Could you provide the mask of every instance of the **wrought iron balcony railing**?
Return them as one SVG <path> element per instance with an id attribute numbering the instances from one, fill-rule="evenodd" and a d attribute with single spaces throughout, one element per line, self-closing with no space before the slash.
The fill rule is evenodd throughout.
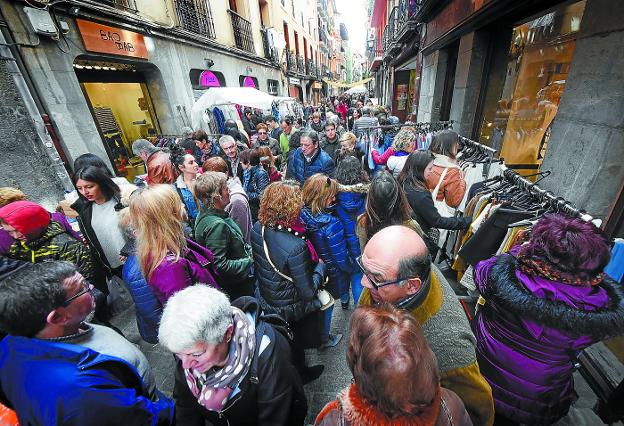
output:
<path id="1" fill-rule="evenodd" d="M 297 55 L 297 68 L 300 73 L 305 74 L 305 65 L 303 57 L 301 55 Z"/>
<path id="2" fill-rule="evenodd" d="M 126 10 L 134 12 L 137 10 L 135 0 L 103 0 L 103 4 L 104 3 L 119 9 Z"/>
<path id="3" fill-rule="evenodd" d="M 297 67 L 295 56 L 293 52 L 289 50 L 286 50 L 286 57 L 287 67 L 288 71 L 292 72 L 296 72 L 297 70 L 296 65 Z"/>
<path id="4" fill-rule="evenodd" d="M 176 12 L 182 29 L 213 39 L 215 38 L 215 32 L 209 4 L 207 0 L 175 0 L 174 3 Z"/>
<path id="5" fill-rule="evenodd" d="M 255 53 L 255 51 L 251 26 L 251 22 L 247 20 L 232 10 L 228 9 L 231 18 L 234 37 L 236 47 L 251 53 Z"/>
<path id="6" fill-rule="evenodd" d="M 275 65 L 279 65 L 279 55 L 277 50 L 274 45 L 271 39 L 270 41 L 270 36 L 267 28 L 263 27 L 262 26 L 261 31 L 263 46 L 264 56 L 272 63 Z"/>

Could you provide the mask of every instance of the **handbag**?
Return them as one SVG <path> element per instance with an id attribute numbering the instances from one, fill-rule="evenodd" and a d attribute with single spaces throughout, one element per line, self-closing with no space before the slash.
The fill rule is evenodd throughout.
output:
<path id="1" fill-rule="evenodd" d="M 321 303 L 321 310 L 325 310 L 334 305 L 335 301 L 333 297 L 326 289 L 320 288 L 317 292 L 317 297 Z M 268 262 L 278 275 L 290 282 L 295 282 L 292 278 L 284 274 L 275 266 L 270 257 L 264 234 L 265 227 L 262 226 L 261 234 L 262 236 L 264 252 Z"/>

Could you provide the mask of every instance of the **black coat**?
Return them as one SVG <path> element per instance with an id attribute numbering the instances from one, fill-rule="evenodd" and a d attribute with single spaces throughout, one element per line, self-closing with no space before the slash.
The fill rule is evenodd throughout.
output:
<path id="1" fill-rule="evenodd" d="M 461 217 L 442 217 L 435 207 L 432 197 L 431 192 L 425 189 L 421 189 L 406 185 L 405 188 L 407 199 L 414 213 L 414 217 L 422 229 L 425 234 L 432 228 L 454 230 L 467 229 L 471 222 L 471 218 Z"/>
<path id="2" fill-rule="evenodd" d="M 212 426 L 239 425 L 243 426 L 260 425 L 264 426 L 287 425 L 302 425 L 307 411 L 307 405 L 301 381 L 291 362 L 291 354 L 288 340 L 270 325 L 265 323 L 264 335 L 270 339 L 269 345 L 258 355 L 256 371 L 251 368 L 246 378 L 240 383 L 241 392 L 231 398 L 220 413 L 207 410 L 199 404 L 189 388 L 180 361 L 177 362 L 173 395 L 175 402 L 177 426 L 205 426 L 207 420 Z M 257 301 L 250 297 L 241 297 L 231 304 L 256 318 L 256 331 L 260 322 L 261 310 Z M 256 339 L 258 346 L 263 338 L 256 333 Z M 257 377 L 257 383 L 252 383 L 253 372 Z"/>
<path id="3" fill-rule="evenodd" d="M 264 235 L 272 263 L 278 268 L 280 272 L 292 278 L 292 282 L 280 276 L 268 261 L 265 253 L 261 231 L 262 227 L 261 222 L 256 222 L 252 229 L 251 239 L 255 268 L 255 275 L 258 282 L 258 288 L 257 295 L 264 310 L 270 313 L 278 313 L 290 323 L 296 322 L 305 316 L 320 309 L 321 304 L 317 297 L 317 290 L 323 282 L 325 275 L 325 265 L 321 263 L 314 265 L 312 261 L 308 246 L 304 240 L 287 232 L 266 227 Z"/>

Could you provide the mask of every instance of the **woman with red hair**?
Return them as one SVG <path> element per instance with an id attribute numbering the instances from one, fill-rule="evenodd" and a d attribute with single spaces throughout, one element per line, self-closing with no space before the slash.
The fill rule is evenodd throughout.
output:
<path id="1" fill-rule="evenodd" d="M 325 406 L 315 421 L 315 425 L 329 426 L 348 425 L 356 426 L 363 425 L 430 425 L 443 426 L 447 425 L 464 426 L 473 425 L 460 398 L 453 392 L 440 386 L 437 361 L 425 338 L 418 321 L 408 312 L 387 304 L 379 307 L 365 306 L 356 309 L 351 318 L 347 362 L 353 376 L 353 384 L 338 394 L 338 398 Z"/>

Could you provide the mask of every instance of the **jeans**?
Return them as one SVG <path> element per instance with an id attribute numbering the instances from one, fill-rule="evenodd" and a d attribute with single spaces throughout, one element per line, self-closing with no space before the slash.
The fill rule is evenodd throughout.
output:
<path id="1" fill-rule="evenodd" d="M 357 306 L 359 299 L 363 289 L 361 282 L 362 278 L 362 273 L 358 272 L 351 275 L 350 283 L 351 285 L 351 289 L 353 297 L 354 303 Z M 342 303 L 349 303 L 349 295 L 348 291 L 342 295 L 340 299 Z"/>
<path id="2" fill-rule="evenodd" d="M 322 340 L 325 341 L 329 340 L 331 322 L 333 310 L 333 306 L 331 306 L 323 312 L 324 318 L 323 316 L 324 328 L 323 332 L 324 332 Z"/>

